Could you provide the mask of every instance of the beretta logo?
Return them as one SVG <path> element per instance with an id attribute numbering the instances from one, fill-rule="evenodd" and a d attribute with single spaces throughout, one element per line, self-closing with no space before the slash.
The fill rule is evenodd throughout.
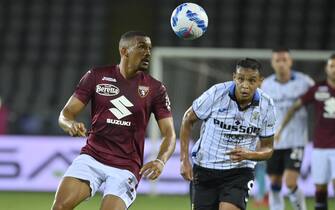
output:
<path id="1" fill-rule="evenodd" d="M 96 92 L 101 95 L 106 96 L 114 96 L 120 93 L 119 88 L 114 85 L 110 84 L 99 84 L 97 85 L 96 86 Z"/>

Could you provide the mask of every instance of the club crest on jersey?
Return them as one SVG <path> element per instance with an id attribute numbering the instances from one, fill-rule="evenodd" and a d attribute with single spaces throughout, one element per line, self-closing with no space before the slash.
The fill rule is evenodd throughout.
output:
<path id="1" fill-rule="evenodd" d="M 98 95 L 109 96 L 114 96 L 118 94 L 119 94 L 120 91 L 119 88 L 114 85 L 110 84 L 97 84 L 96 87 L 96 93 L 100 94 Z"/>
<path id="2" fill-rule="evenodd" d="M 326 118 L 330 118 L 335 119 L 335 99 L 334 97 L 330 97 L 332 98 L 327 99 L 324 104 L 324 111 L 323 116 Z"/>
<path id="3" fill-rule="evenodd" d="M 324 101 L 328 99 L 328 97 L 329 99 L 331 95 L 330 94 L 327 86 L 320 86 L 317 91 L 316 91 L 314 96 L 316 100 L 320 101 Z"/>
<path id="4" fill-rule="evenodd" d="M 257 121 L 258 121 L 260 116 L 259 113 L 260 112 L 253 112 L 252 115 L 252 120 Z"/>
<path id="5" fill-rule="evenodd" d="M 149 87 L 147 86 L 138 86 L 138 92 L 139 96 L 143 98 L 147 96 L 149 92 Z"/>

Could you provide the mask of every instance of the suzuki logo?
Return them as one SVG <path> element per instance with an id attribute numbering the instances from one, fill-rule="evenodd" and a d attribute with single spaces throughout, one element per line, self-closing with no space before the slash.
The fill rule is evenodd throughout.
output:
<path id="1" fill-rule="evenodd" d="M 123 95 L 119 97 L 110 101 L 115 107 L 115 108 L 108 109 L 116 116 L 118 120 L 132 114 L 127 107 L 131 107 L 135 106 Z"/>

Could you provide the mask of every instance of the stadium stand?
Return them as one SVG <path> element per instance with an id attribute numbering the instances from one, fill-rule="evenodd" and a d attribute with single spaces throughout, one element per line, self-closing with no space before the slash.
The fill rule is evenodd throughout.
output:
<path id="1" fill-rule="evenodd" d="M 71 93 L 82 74 L 90 67 L 95 64 L 103 64 L 103 45 L 104 17 L 106 10 L 104 6 L 105 1 L 69 1 L 63 0 L 41 1 L 37 0 L 29 1 L 8 0 L 1 3 L 1 42 L 0 85 L 1 89 L 0 94 L 12 110 L 11 118 L 12 123 L 10 133 L 41 133 L 53 134 L 60 132 L 56 125 L 58 112 Z M 21 120 L 34 124 L 33 128 L 20 125 Z"/>
<path id="2" fill-rule="evenodd" d="M 172 32 L 169 21 L 171 12 L 180 1 L 162 0 L 152 0 L 144 3 L 146 8 L 151 5 L 152 16 L 132 17 L 130 12 L 128 17 L 121 20 L 110 19 L 111 13 L 120 4 L 126 5 L 137 1 L 127 1 L 112 2 L 105 0 L 89 1 L 72 0 L 33 0 L 29 1 L 15 0 L 2 0 L 0 4 L 0 76 L 0 95 L 11 111 L 10 122 L 10 133 L 23 134 L 35 133 L 44 134 L 60 134 L 61 130 L 57 126 L 57 120 L 58 113 L 70 94 L 82 74 L 91 66 L 108 62 L 106 54 L 111 38 L 107 33 L 114 24 L 126 29 L 125 25 L 136 19 L 142 18 L 149 26 L 154 26 L 151 31 L 155 46 L 227 47 L 232 48 L 273 48 L 279 46 L 286 46 L 292 49 L 330 50 L 335 48 L 335 1 L 331 0 L 320 1 L 316 0 L 279 1 L 275 0 L 255 0 L 251 1 L 233 0 L 193 1 L 202 5 L 210 16 L 208 30 L 205 37 L 189 42 L 178 39 Z M 24 128 L 18 122 L 27 120 L 35 125 L 34 129 Z M 305 69 L 305 64 L 298 64 L 300 69 Z M 314 67 L 320 68 L 320 63 Z M 315 75 L 317 80 L 319 75 Z"/>

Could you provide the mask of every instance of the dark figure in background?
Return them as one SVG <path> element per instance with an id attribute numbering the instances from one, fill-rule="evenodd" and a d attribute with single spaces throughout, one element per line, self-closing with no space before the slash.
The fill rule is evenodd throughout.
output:
<path id="1" fill-rule="evenodd" d="M 315 123 L 313 143 L 313 149 L 311 161 L 312 173 L 312 178 L 316 188 L 315 197 L 316 201 L 315 206 L 315 210 L 327 210 L 328 208 L 327 200 L 328 196 L 327 187 L 328 183 L 332 181 L 335 190 L 335 53 L 329 57 L 326 66 L 326 80 L 318 83 L 312 87 L 301 97 L 297 100 L 289 110 L 277 132 L 275 138 L 277 139 L 281 137 L 283 131 L 295 114 L 303 107 L 309 104 L 313 105 L 315 117 Z M 329 209 L 334 209 L 334 207 Z"/>

